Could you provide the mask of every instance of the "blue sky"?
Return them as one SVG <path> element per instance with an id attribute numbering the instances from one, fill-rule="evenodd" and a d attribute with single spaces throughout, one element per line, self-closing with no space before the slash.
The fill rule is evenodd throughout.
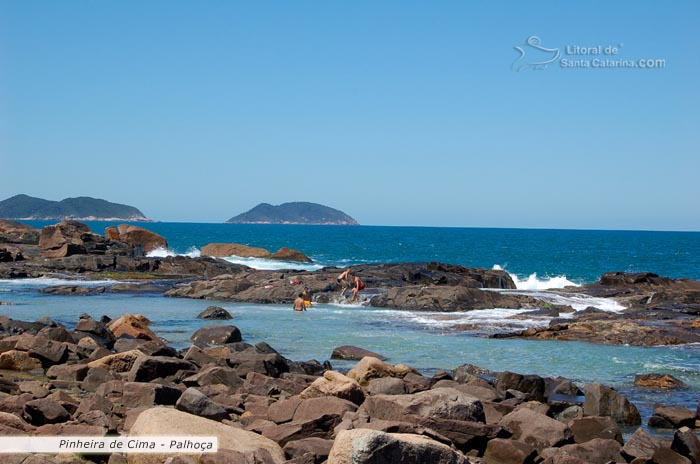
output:
<path id="1" fill-rule="evenodd" d="M 221 222 L 262 202 L 313 201 L 341 209 L 365 224 L 508 227 L 700 230 L 700 146 L 699 35 L 700 5 L 697 1 L 657 2 L 419 2 L 415 1 L 291 2 L 192 2 L 176 1 L 69 2 L 0 1 L 0 199 L 20 193 L 51 199 L 85 195 L 138 206 L 150 218 L 166 221 Z M 622 46 L 614 59 L 664 59 L 665 67 L 657 69 L 564 69 L 556 62 L 543 69 L 511 70 L 519 47 L 532 35 L 540 37 L 542 47 L 564 51 L 566 46 Z"/>

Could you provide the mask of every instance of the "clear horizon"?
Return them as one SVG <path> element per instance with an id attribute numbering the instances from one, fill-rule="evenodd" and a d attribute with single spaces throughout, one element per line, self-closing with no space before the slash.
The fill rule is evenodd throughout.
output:
<path id="1" fill-rule="evenodd" d="M 0 200 L 21 193 L 50 200 L 87 196 L 133 206 L 158 222 L 222 222 L 261 203 L 314 202 L 344 211 L 364 225 L 592 230 L 700 231 L 700 156 L 700 92 L 697 88 L 700 4 L 689 0 L 669 6 L 657 2 L 564 4 L 550 0 L 534 5 L 448 2 L 436 6 L 393 1 L 334 4 L 307 1 L 270 7 L 247 3 L 125 2 L 109 4 L 0 0 L 0 170 Z"/>

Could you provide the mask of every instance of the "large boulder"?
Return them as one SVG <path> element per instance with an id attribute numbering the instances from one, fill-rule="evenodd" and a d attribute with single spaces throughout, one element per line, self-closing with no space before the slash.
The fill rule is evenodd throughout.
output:
<path id="1" fill-rule="evenodd" d="M 40 235 L 39 230 L 25 224 L 16 221 L 0 219 L 0 243 L 36 245 L 39 243 Z"/>
<path id="2" fill-rule="evenodd" d="M 147 327 L 152 323 L 149 319 L 140 314 L 133 315 L 126 312 L 125 314 L 111 322 L 108 327 L 115 337 L 120 337 L 127 336 L 133 338 L 145 340 L 157 341 L 160 339 Z"/>
<path id="3" fill-rule="evenodd" d="M 679 454 L 691 460 L 692 464 L 700 464 L 700 441 L 690 428 L 686 427 L 683 427 L 675 432 L 671 448 Z"/>
<path id="4" fill-rule="evenodd" d="M 629 461 L 636 459 L 649 459 L 653 455 L 655 450 L 659 448 L 661 444 L 658 438 L 653 437 L 641 427 L 632 434 L 624 445 L 622 451 Z"/>
<path id="5" fill-rule="evenodd" d="M 348 372 L 347 376 L 352 379 L 357 381 L 361 386 L 366 386 L 370 380 L 377 378 L 388 377 L 393 377 L 402 378 L 409 373 L 418 374 L 415 370 L 407 366 L 401 364 L 397 365 L 392 365 L 374 357 L 369 356 L 363 358 Z"/>
<path id="6" fill-rule="evenodd" d="M 365 429 L 340 431 L 335 441 L 328 457 L 327 464 L 352 464 L 356 463 L 371 464 L 396 463 L 413 464 L 468 464 L 469 460 L 461 453 L 452 449 L 448 446 L 426 437 L 412 434 L 396 433 L 385 433 L 380 431 Z"/>
<path id="7" fill-rule="evenodd" d="M 129 437 L 150 436 L 181 436 L 186 437 L 209 436 L 216 436 L 218 440 L 218 456 L 230 452 L 225 462 L 256 462 L 278 464 L 285 462 L 284 453 L 278 444 L 258 434 L 190 414 L 170 408 L 156 407 L 141 412 L 130 429 Z M 128 454 L 128 464 L 160 464 L 169 456 L 156 454 Z"/>
<path id="8" fill-rule="evenodd" d="M 158 248 L 167 249 L 168 247 L 167 240 L 163 237 L 153 232 L 141 227 L 124 224 L 120 224 L 118 227 L 118 240 L 124 242 L 135 245 L 143 246 L 144 253 L 148 253 Z"/>
<path id="9" fill-rule="evenodd" d="M 651 427 L 672 429 L 676 429 L 682 427 L 695 427 L 696 412 L 680 407 L 671 406 L 669 407 L 660 406 L 655 408 L 653 414 L 650 418 L 648 424 Z"/>
<path id="10" fill-rule="evenodd" d="M 364 401 L 365 395 L 358 382 L 338 372 L 332 371 L 326 371 L 323 375 L 316 380 L 299 395 L 303 398 L 312 398 L 326 396 L 333 396 L 347 400 L 359 405 Z"/>
<path id="11" fill-rule="evenodd" d="M 499 425 L 503 426 L 513 434 L 513 438 L 529 445 L 539 451 L 551 447 L 560 446 L 571 441 L 572 433 L 570 429 L 564 424 L 543 414 L 539 413 L 527 408 L 520 408 L 506 415 L 499 421 Z"/>
<path id="12" fill-rule="evenodd" d="M 624 463 L 625 460 L 621 453 L 622 444 L 615 440 L 596 438 L 581 444 L 571 444 L 563 446 L 560 448 L 552 448 L 545 450 L 541 453 L 541 457 L 546 458 L 557 456 L 564 456 L 576 458 L 588 464 Z"/>
<path id="13" fill-rule="evenodd" d="M 635 374 L 635 385 L 642 387 L 662 389 L 677 388 L 681 388 L 686 386 L 685 383 L 669 374 L 649 373 L 651 374 Z"/>
<path id="14" fill-rule="evenodd" d="M 596 438 L 611 439 L 623 444 L 622 434 L 616 422 L 611 417 L 600 417 L 590 416 L 572 420 L 569 425 L 573 434 L 574 441 L 577 443 L 584 443 Z"/>
<path id="15" fill-rule="evenodd" d="M 484 460 L 490 464 L 530 464 L 534 462 L 534 459 L 537 454 L 534 448 L 527 444 L 520 441 L 500 438 L 489 440 L 484 455 Z"/>
<path id="16" fill-rule="evenodd" d="M 229 419 L 229 415 L 223 406 L 213 401 L 201 392 L 195 388 L 191 387 L 182 393 L 176 404 L 176 409 L 201 417 L 213 420 L 220 421 L 224 419 Z"/>
<path id="17" fill-rule="evenodd" d="M 68 421 L 70 418 L 70 413 L 63 407 L 59 401 L 47 398 L 40 399 L 34 400 L 27 402 L 24 406 L 24 413 L 26 418 L 34 425 L 41 425 Z"/>
<path id="18" fill-rule="evenodd" d="M 524 394 L 522 398 L 528 401 L 532 400 L 542 402 L 544 401 L 545 387 L 545 382 L 543 378 L 536 375 L 524 375 L 507 371 L 498 374 L 496 381 L 496 386 L 499 391 L 504 394 L 510 390 L 518 391 Z"/>
<path id="19" fill-rule="evenodd" d="M 0 369 L 23 371 L 27 371 L 37 369 L 42 367 L 41 362 L 24 351 L 10 350 L 0 354 Z"/>
<path id="20" fill-rule="evenodd" d="M 210 325 L 198 329 L 191 337 L 192 341 L 198 342 L 206 344 L 221 345 L 229 343 L 233 343 L 242 341 L 241 331 L 237 327 L 229 325 Z"/>
<path id="21" fill-rule="evenodd" d="M 239 244 L 212 243 L 206 245 L 201 248 L 201 255 L 204 256 L 218 257 L 220 258 L 232 256 L 262 258 L 268 258 L 272 255 L 268 250 L 261 248 L 257 248 Z"/>
<path id="22" fill-rule="evenodd" d="M 101 358 L 88 363 L 88 368 L 102 368 L 108 371 L 119 373 L 129 372 L 135 364 L 136 360 L 146 355 L 142 352 L 138 350 L 132 350 L 102 357 Z"/>
<path id="23" fill-rule="evenodd" d="M 410 395 L 377 395 L 368 397 L 361 406 L 357 413 L 361 416 L 365 416 L 373 420 L 402 421 L 404 416 L 411 414 L 421 416 L 462 421 L 485 422 L 484 410 L 481 402 L 474 397 L 452 388 L 438 388 Z"/>
<path id="24" fill-rule="evenodd" d="M 165 378 L 173 375 L 181 371 L 192 371 L 196 370 L 196 366 L 190 362 L 175 358 L 160 356 L 143 356 L 137 358 L 127 376 L 128 380 L 134 382 L 149 382 L 158 378 Z"/>
<path id="25" fill-rule="evenodd" d="M 88 226 L 78 221 L 69 220 L 53 225 L 44 227 L 41 231 L 39 245 L 41 256 L 47 258 L 60 258 L 75 255 L 92 253 L 98 251 L 104 252 L 106 248 L 105 239 L 101 236 L 92 232 Z"/>
<path id="26" fill-rule="evenodd" d="M 382 360 L 382 361 L 386 359 L 385 357 L 381 355 L 376 353 L 356 346 L 345 345 L 334 348 L 331 355 L 331 359 L 350 360 L 360 360 L 367 356 L 376 358 Z"/>
<path id="27" fill-rule="evenodd" d="M 617 422 L 622 425 L 639 425 L 641 422 L 641 417 L 635 405 L 622 395 L 611 388 L 598 383 L 586 384 L 585 391 L 584 415 L 589 416 L 607 416 L 611 417 Z"/>

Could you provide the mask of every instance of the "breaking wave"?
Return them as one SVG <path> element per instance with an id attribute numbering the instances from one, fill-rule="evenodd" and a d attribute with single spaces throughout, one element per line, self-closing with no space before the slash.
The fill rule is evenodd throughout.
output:
<path id="1" fill-rule="evenodd" d="M 155 257 L 162 258 L 174 256 L 184 256 L 192 258 L 196 258 L 201 256 L 201 251 L 196 247 L 192 246 L 184 253 L 179 253 L 173 250 L 162 248 L 164 247 L 159 247 L 146 254 L 147 257 Z"/>
<path id="2" fill-rule="evenodd" d="M 518 290 L 542 290 L 562 288 L 570 286 L 578 286 L 580 285 L 567 279 L 565 275 L 542 279 L 538 278 L 537 273 L 530 274 L 526 279 L 522 279 L 518 276 L 509 272 L 509 274 L 514 282 Z M 500 265 L 496 264 L 493 267 L 494 270 L 505 270 Z"/>

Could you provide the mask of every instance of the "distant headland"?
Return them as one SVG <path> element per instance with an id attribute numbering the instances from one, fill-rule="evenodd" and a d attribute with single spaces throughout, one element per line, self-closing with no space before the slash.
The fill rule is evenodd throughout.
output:
<path id="1" fill-rule="evenodd" d="M 289 202 L 277 206 L 265 203 L 261 203 L 250 210 L 234 217 L 226 221 L 226 223 L 245 224 L 304 224 L 327 225 L 359 225 L 355 219 L 343 212 L 323 205 L 307 202 Z"/>
<path id="2" fill-rule="evenodd" d="M 9 198 L 0 202 L 0 218 L 9 219 L 34 220 L 65 220 L 69 219 L 76 220 L 101 221 L 123 221 L 136 222 L 151 221 L 138 209 L 132 206 L 114 203 L 105 200 L 88 197 L 67 198 L 60 201 L 52 201 L 21 194 Z"/>

